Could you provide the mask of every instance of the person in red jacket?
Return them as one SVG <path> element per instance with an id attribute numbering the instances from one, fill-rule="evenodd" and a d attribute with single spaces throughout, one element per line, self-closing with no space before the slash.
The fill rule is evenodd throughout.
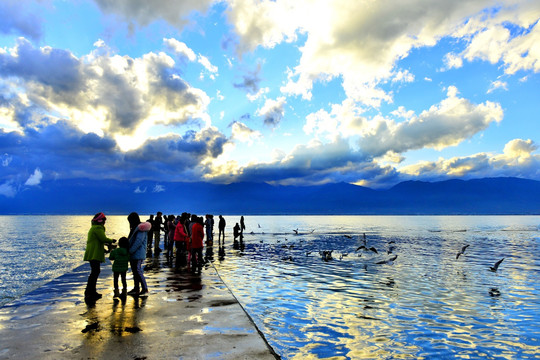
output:
<path id="1" fill-rule="evenodd" d="M 198 269 L 200 273 L 203 265 L 203 251 L 204 229 L 204 222 L 202 217 L 197 217 L 195 223 L 193 224 L 191 238 L 191 271 L 194 272 Z"/>

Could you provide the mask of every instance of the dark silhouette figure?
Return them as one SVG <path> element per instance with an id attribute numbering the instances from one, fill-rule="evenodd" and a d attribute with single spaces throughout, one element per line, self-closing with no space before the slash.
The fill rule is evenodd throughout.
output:
<path id="1" fill-rule="evenodd" d="M 240 234 L 243 238 L 243 233 L 246 228 L 244 221 L 244 216 L 241 216 L 240 221 Z"/>
<path id="2" fill-rule="evenodd" d="M 148 233 L 147 246 L 147 251 L 150 255 L 152 252 L 153 235 L 153 231 L 151 231 Z M 152 227 L 152 230 L 154 227 L 154 216 L 152 213 L 149 218 L 149 219 L 146 220 L 146 222 L 150 223 Z"/>
<path id="3" fill-rule="evenodd" d="M 219 215 L 219 219 L 218 228 L 219 232 L 218 233 L 218 243 L 222 245 L 224 244 L 225 236 L 225 232 L 226 222 L 222 215 Z M 223 236 L 223 241 L 221 241 L 221 237 Z"/>

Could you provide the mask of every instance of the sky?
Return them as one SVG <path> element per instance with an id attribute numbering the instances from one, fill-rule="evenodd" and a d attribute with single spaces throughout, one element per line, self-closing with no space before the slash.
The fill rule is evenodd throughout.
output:
<path id="1" fill-rule="evenodd" d="M 236 182 L 262 182 L 285 185 L 313 185 L 344 182 L 383 190 L 405 180 L 435 181 L 509 176 L 540 180 L 540 0 L 483 1 L 411 0 L 403 1 L 351 0 L 186 0 L 182 1 L 130 0 L 0 0 L 0 196 L 14 197 L 26 188 L 43 186 L 45 180 L 84 178 L 155 182 L 158 190 L 167 182 L 198 181 L 225 184 Z"/>

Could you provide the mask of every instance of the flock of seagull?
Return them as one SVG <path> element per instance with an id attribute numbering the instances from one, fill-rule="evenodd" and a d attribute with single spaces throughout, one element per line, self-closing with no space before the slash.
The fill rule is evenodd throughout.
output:
<path id="1" fill-rule="evenodd" d="M 355 253 L 360 252 L 358 251 L 372 252 L 379 255 L 379 251 L 374 246 L 368 247 L 366 235 L 364 232 L 363 237 L 363 244 L 356 248 Z M 332 255 L 335 250 L 320 250 L 319 253 L 323 261 L 329 261 L 334 259 Z M 392 264 L 397 259 L 398 255 L 394 255 L 387 259 L 375 262 L 375 264 Z M 502 258 L 489 267 L 489 270 L 496 273 L 505 258 Z M 457 261 L 461 255 L 464 255 L 466 250 L 470 245 L 466 244 L 457 252 L 456 259 Z M 392 245 L 388 247 L 387 254 L 392 254 L 395 249 Z M 341 253 L 338 260 L 341 260 L 349 254 L 347 253 Z M 292 230 L 296 235 L 300 234 L 297 228 Z M 350 235 L 343 235 L 347 238 L 351 239 L 354 237 Z M 307 251 L 305 256 L 309 256 L 313 251 Z M 393 240 L 388 243 L 390 245 L 395 243 Z M 292 260 L 292 257 L 289 257 L 288 260 Z M 313 229 L 310 233 L 314 233 Z"/>

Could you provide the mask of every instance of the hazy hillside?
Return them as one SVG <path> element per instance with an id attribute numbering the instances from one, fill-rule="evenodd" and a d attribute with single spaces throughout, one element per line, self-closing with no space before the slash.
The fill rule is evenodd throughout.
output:
<path id="1" fill-rule="evenodd" d="M 344 183 L 315 186 L 272 186 L 267 184 L 241 183 L 222 185 L 203 183 L 165 183 L 143 182 L 135 183 L 107 180 L 100 181 L 78 180 L 66 180 L 42 182 L 39 186 L 28 187 L 11 198 L 0 196 L 0 214 L 91 214 L 101 210 L 111 214 L 125 214 L 135 210 L 141 213 L 154 213 L 158 211 L 177 214 L 184 211 L 201 214 L 207 213 L 220 214 L 540 214 L 540 181 L 512 178 L 488 178 L 467 181 L 455 180 L 431 183 L 415 181 L 404 182 L 386 190 L 376 190 Z"/>

